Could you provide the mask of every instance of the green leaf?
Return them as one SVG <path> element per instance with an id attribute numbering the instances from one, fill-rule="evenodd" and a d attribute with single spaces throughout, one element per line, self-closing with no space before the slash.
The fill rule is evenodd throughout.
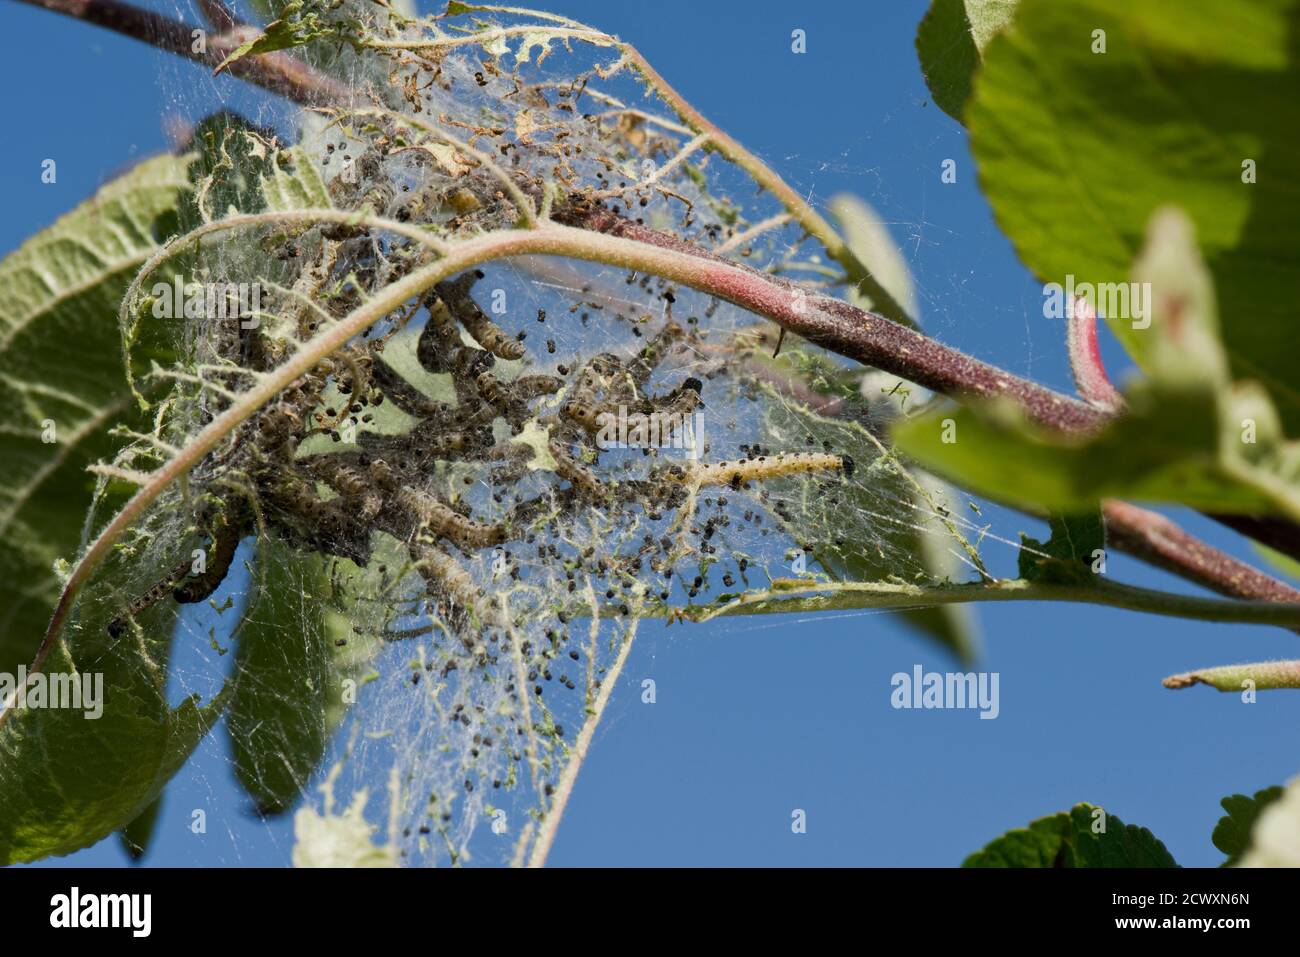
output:
<path id="1" fill-rule="evenodd" d="M 1236 866 L 1249 848 L 1251 831 L 1261 811 L 1283 796 L 1282 786 L 1273 786 L 1256 792 L 1253 797 L 1241 794 L 1233 794 L 1222 799 L 1220 803 L 1227 814 L 1218 821 L 1211 837 L 1215 847 L 1228 856 L 1221 866 Z"/>
<path id="2" fill-rule="evenodd" d="M 1196 251 L 1186 218 L 1170 210 L 1153 218 L 1150 241 L 1134 275 L 1153 286 L 1153 313 L 1148 334 L 1148 377 L 1125 391 L 1126 409 L 1098 431 L 1085 435 L 1050 432 L 1034 424 L 1009 399 L 952 411 L 941 410 L 909 420 L 894 431 L 899 448 L 923 465 L 972 490 L 1012 504 L 1064 513 L 1090 509 L 1105 497 L 1180 503 L 1208 511 L 1241 514 L 1276 514 L 1300 521 L 1300 445 L 1285 438 L 1270 398 L 1254 383 L 1231 381 L 1227 359 L 1217 339 L 1213 292 Z"/>
<path id="3" fill-rule="evenodd" d="M 64 631 L 68 641 L 56 643 L 47 658 L 39 681 L 87 679 L 102 711 L 96 718 L 83 697 L 81 708 L 17 707 L 6 713 L 0 731 L 0 862 L 30 861 L 53 855 L 64 855 L 91 845 L 136 820 L 152 803 L 224 710 L 228 693 L 224 690 L 205 706 L 193 695 L 173 709 L 166 697 L 166 652 L 177 610 L 164 604 L 139 615 L 140 631 L 115 640 L 107 636 L 107 622 L 118 613 L 117 589 L 101 585 L 89 587 L 78 607 L 76 622 Z M 107 580 L 126 581 L 133 559 L 123 555 Z M 94 692 L 96 675 L 102 676 L 98 694 Z"/>
<path id="4" fill-rule="evenodd" d="M 847 194 L 840 194 L 831 199 L 829 208 L 837 223 L 848 247 L 855 257 L 914 322 L 920 319 L 910 269 L 876 211 L 857 197 Z M 859 284 L 850 288 L 850 301 L 862 309 L 871 310 L 878 306 Z"/>
<path id="5" fill-rule="evenodd" d="M 13 673 L 19 663 L 30 663 L 61 587 L 53 568 L 56 560 L 73 558 L 81 540 L 83 523 L 94 484 L 86 466 L 110 456 L 115 444 L 107 432 L 115 424 L 134 421 L 136 411 L 126 387 L 114 316 L 120 299 L 137 269 L 176 228 L 183 200 L 190 190 L 189 168 L 194 158 L 166 155 L 145 160 L 25 243 L 0 263 L 0 453 L 6 476 L 0 491 L 0 671 Z"/>
<path id="6" fill-rule="evenodd" d="M 237 778 L 262 813 L 280 813 L 295 804 L 324 756 L 331 734 L 346 712 L 347 680 L 359 685 L 358 676 L 378 649 L 379 637 L 354 630 L 346 606 L 346 591 L 364 574 L 349 562 L 305 554 L 275 539 L 260 540 L 255 568 L 255 596 L 239 631 L 234 694 L 227 723 Z"/>
<path id="7" fill-rule="evenodd" d="M 965 859 L 962 866 L 972 868 L 1042 868 L 1065 867 L 1064 854 L 1071 831 L 1070 815 L 1065 811 L 1030 822 L 1029 827 L 1009 831 Z"/>
<path id="8" fill-rule="evenodd" d="M 1070 852 L 1068 867 L 1080 868 L 1168 868 L 1179 866 L 1162 843 L 1146 828 L 1123 823 L 1117 816 L 1100 813 L 1101 809 L 1089 804 L 1077 804 L 1070 812 L 1072 831 L 1068 845 Z M 1105 830 L 1099 833 L 1094 829 L 1103 822 Z"/>
<path id="9" fill-rule="evenodd" d="M 1053 515 L 1049 521 L 1051 536 L 1045 544 L 1022 534 L 1022 545 L 1018 557 L 1019 577 L 1029 581 L 1063 584 L 1076 584 L 1090 580 L 1093 575 L 1092 566 L 1098 558 L 1104 557 L 1105 539 L 1105 527 L 1099 507 L 1089 512 L 1066 516 Z"/>
<path id="10" fill-rule="evenodd" d="M 141 813 L 118 832 L 119 840 L 133 862 L 137 862 L 145 856 L 156 827 L 158 817 L 161 809 L 162 797 L 161 793 Z"/>
<path id="11" fill-rule="evenodd" d="M 934 0 L 918 28 L 916 44 L 922 70 L 935 104 L 960 122 L 965 106 L 971 95 L 973 76 L 982 61 L 983 52 L 991 39 L 1011 22 L 1019 0 Z"/>
<path id="12" fill-rule="evenodd" d="M 1091 804 L 1076 804 L 1069 812 L 1060 812 L 1032 822 L 1028 828 L 1009 831 L 963 861 L 963 867 L 1080 868 L 1116 868 L 1177 867 L 1176 863 L 1163 844 L 1148 829 L 1125 824 L 1118 818 Z"/>
<path id="13" fill-rule="evenodd" d="M 1291 435 L 1300 434 L 1300 391 L 1292 351 L 1278 346 L 1294 337 L 1300 281 L 1300 244 L 1295 243 L 1295 223 L 1300 220 L 1300 181 L 1292 173 L 1300 164 L 1293 115 L 1300 96 L 1300 50 L 1293 41 L 1300 26 L 1300 0 L 1241 0 L 1228 11 L 1218 0 L 1024 0 L 1012 26 L 989 44 L 973 98 L 965 112 L 981 182 L 999 223 L 1028 267 L 1047 283 L 1123 283 L 1153 211 L 1172 203 L 1185 209 L 1194 223 L 1220 299 L 1225 347 L 1234 378 L 1263 384 Z M 1117 302 L 1106 319 L 1138 363 L 1149 370 L 1152 337 Z M 1255 183 L 1242 182 L 1253 162 Z M 1101 37 L 1104 30 L 1105 53 L 1093 52 Z"/>

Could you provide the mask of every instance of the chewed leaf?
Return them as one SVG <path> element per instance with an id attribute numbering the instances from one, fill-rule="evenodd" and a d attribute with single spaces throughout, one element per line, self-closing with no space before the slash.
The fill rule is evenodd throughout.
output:
<path id="1" fill-rule="evenodd" d="M 238 115 L 228 111 L 222 111 L 206 118 L 197 125 L 189 140 L 197 158 L 191 171 L 195 186 L 191 215 L 186 216 L 186 226 L 218 219 L 235 212 L 253 212 L 265 207 L 266 203 L 261 194 L 261 178 L 267 169 L 273 133 L 259 129 Z"/>
<path id="2" fill-rule="evenodd" d="M 299 148 L 291 148 L 273 153 L 269 171 L 261 180 L 261 188 L 267 209 L 285 211 L 300 209 L 327 209 L 333 205 L 326 187 L 312 161 Z"/>
<path id="3" fill-rule="evenodd" d="M 1105 557 L 1105 527 L 1099 508 L 1089 512 L 1067 516 L 1052 516 L 1050 521 L 1051 535 L 1046 544 L 1024 536 L 1018 558 L 1020 577 L 1027 580 L 1066 583 L 1088 581 Z"/>
<path id="4" fill-rule="evenodd" d="M 247 56 L 300 47 L 337 32 L 321 15 L 311 9 L 304 12 L 305 0 L 291 0 L 281 9 L 281 18 L 267 25 L 261 33 L 237 47 L 213 70 L 216 75 L 227 69 L 231 64 Z"/>

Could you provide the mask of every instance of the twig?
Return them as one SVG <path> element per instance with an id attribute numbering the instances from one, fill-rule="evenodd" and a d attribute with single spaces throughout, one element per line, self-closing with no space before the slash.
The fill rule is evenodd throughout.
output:
<path id="1" fill-rule="evenodd" d="M 1095 309 L 1082 298 L 1078 298 L 1070 306 L 1067 330 L 1067 346 L 1072 373 L 1079 393 L 1088 403 L 1105 412 L 1114 413 L 1124 408 L 1124 400 L 1107 375 L 1101 356 L 1097 336 Z"/>
<path id="2" fill-rule="evenodd" d="M 1030 417 L 1039 424 L 1063 432 L 1091 432 L 1105 423 L 1107 415 L 1083 402 L 1007 372 L 932 339 L 915 330 L 832 297 L 812 293 L 797 284 L 716 255 L 678 237 L 639 225 L 603 207 L 574 204 L 555 212 L 554 219 L 609 236 L 625 238 L 703 261 L 698 271 L 716 276 L 717 296 L 772 320 L 810 342 L 948 396 L 984 398 L 1007 396 L 1016 399 Z"/>
<path id="3" fill-rule="evenodd" d="M 183 22 L 115 0 L 16 0 L 105 28 L 183 57 L 216 68 L 245 38 L 229 32 L 208 39 L 203 53 L 194 51 L 194 31 L 199 29 Z M 230 73 L 301 104 L 347 101 L 352 96 L 346 87 L 282 51 L 241 58 L 229 66 Z"/>
<path id="4" fill-rule="evenodd" d="M 544 866 L 581 767 L 590 749 L 591 743 L 629 655 L 637 631 L 638 619 L 632 619 L 623 638 L 616 658 L 601 680 L 600 689 L 582 726 L 556 788 L 552 803 L 540 825 L 536 842 L 528 859 L 528 868 L 539 868 Z"/>
<path id="5" fill-rule="evenodd" d="M 728 616 L 865 609 L 895 609 L 981 602 L 1034 601 L 1085 603 L 1192 620 L 1280 626 L 1293 629 L 1300 626 L 1300 605 L 1288 602 L 1234 601 L 1170 593 L 1096 579 L 1086 584 L 1068 585 L 1005 579 L 985 582 L 920 586 L 893 582 L 823 582 L 808 580 L 778 580 L 770 590 L 750 592 L 721 604 L 663 608 L 663 615 L 678 619 L 702 622 Z"/>
<path id="6" fill-rule="evenodd" d="M 744 245 L 766 232 L 784 225 L 792 220 L 792 215 L 787 212 L 772 216 L 756 224 L 748 229 L 734 235 L 713 250 L 715 255 L 724 255 Z"/>
<path id="7" fill-rule="evenodd" d="M 1163 679 L 1163 685 L 1168 688 L 1179 689 L 1202 683 L 1224 692 L 1239 692 L 1245 690 L 1300 689 L 1300 660 L 1275 661 L 1214 667 L 1175 675 Z"/>
<path id="8" fill-rule="evenodd" d="M 1198 583 L 1221 594 L 1236 598 L 1292 602 L 1300 602 L 1300 591 L 1213 547 L 1187 532 L 1163 515 L 1121 501 L 1107 500 L 1102 503 L 1102 512 L 1106 522 L 1108 543 L 1151 564 Z"/>
<path id="9" fill-rule="evenodd" d="M 203 16 L 214 29 L 223 32 L 229 31 L 244 24 L 231 10 L 223 0 L 198 0 L 198 5 Z"/>

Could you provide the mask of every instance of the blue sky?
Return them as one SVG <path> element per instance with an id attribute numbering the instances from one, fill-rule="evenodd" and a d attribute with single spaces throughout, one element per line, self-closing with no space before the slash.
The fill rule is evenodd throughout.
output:
<path id="1" fill-rule="evenodd" d="M 915 666 L 948 671 L 952 665 L 883 614 L 644 628 L 579 783 L 551 858 L 556 865 L 951 865 L 1002 831 L 1083 800 L 1153 830 L 1185 865 L 1215 865 L 1222 858 L 1209 841 L 1221 796 L 1283 782 L 1300 770 L 1292 732 L 1300 719 L 1300 696 L 1265 692 L 1254 705 L 1202 688 L 1174 694 L 1161 688 L 1160 677 L 1197 666 L 1294 655 L 1294 636 L 1282 630 L 1199 624 L 1089 607 L 1004 604 L 979 609 L 985 648 L 979 668 L 1000 673 L 1001 714 L 990 722 L 969 711 L 901 711 L 890 708 L 890 675 Z M 858 193 L 881 213 L 913 269 L 926 328 L 945 341 L 1060 389 L 1071 389 L 1060 325 L 1041 315 L 1041 285 L 1020 265 L 978 190 L 965 133 L 929 100 L 913 47 L 923 0 L 798 5 L 761 1 L 629 3 L 562 0 L 551 9 L 629 38 L 686 97 L 818 203 L 841 191 Z M 21 5 L 3 4 L 0 58 L 11 132 L 0 158 L 6 214 L 0 222 L 0 250 L 10 250 L 135 160 L 167 147 L 163 121 L 179 81 L 199 87 L 184 100 L 254 111 L 262 99 L 244 87 L 105 32 Z M 149 863 L 208 866 L 286 863 L 293 838 L 288 818 L 259 823 L 236 789 L 218 732 L 170 787 Z M 1183 589 L 1176 580 L 1116 555 L 1107 570 L 1120 581 Z M 1245 558 L 1251 554 L 1238 538 L 1199 516 L 1178 514 L 1188 529 Z M 984 509 L 1001 535 L 1041 534 L 1039 523 L 999 509 Z M 122 864 L 125 854 L 110 839 L 67 860 L 93 865 Z M 208 808 L 208 833 L 189 833 L 190 811 Z M 642 705 L 638 687 L 647 676 L 657 682 L 657 704 Z M 58 184 L 40 184 L 40 162 L 58 159 Z M 791 54 L 790 34 L 797 27 L 807 33 L 807 54 Z M 807 811 L 807 834 L 791 833 L 791 811 Z M 957 183 L 940 184 L 940 165 L 957 160 Z M 1015 554 L 1008 548 L 993 554 L 1000 571 L 1011 572 Z M 1121 353 L 1105 343 L 1112 370 L 1125 368 Z"/>

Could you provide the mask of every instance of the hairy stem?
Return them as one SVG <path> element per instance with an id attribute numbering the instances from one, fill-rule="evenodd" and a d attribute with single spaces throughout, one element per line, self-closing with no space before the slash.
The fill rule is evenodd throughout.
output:
<path id="1" fill-rule="evenodd" d="M 1070 307 L 1067 329 L 1068 354 L 1072 372 L 1079 394 L 1092 405 L 1107 412 L 1118 412 L 1124 405 L 1123 398 L 1110 381 L 1104 366 L 1097 337 L 1097 323 L 1095 309 L 1080 297 Z"/>
<path id="2" fill-rule="evenodd" d="M 1300 661 L 1290 660 L 1221 666 L 1170 676 L 1162 681 L 1166 688 L 1179 689 L 1202 683 L 1225 692 L 1239 692 L 1245 690 L 1300 689 Z"/>
<path id="3" fill-rule="evenodd" d="M 810 342 L 838 354 L 875 367 L 947 396 L 973 398 L 1012 397 L 1038 424 L 1064 432 L 1087 432 L 1104 425 L 1106 415 L 1088 404 L 1002 370 L 890 320 L 835 298 L 810 291 L 795 283 L 715 255 L 673 235 L 636 224 L 602 207 L 573 206 L 557 211 L 556 219 L 609 236 L 627 239 L 699 260 L 698 273 L 716 278 L 708 292 L 773 321 Z"/>
<path id="4" fill-rule="evenodd" d="M 1107 500 L 1102 503 L 1102 512 L 1106 523 L 1108 543 L 1156 566 L 1230 597 L 1260 600 L 1300 602 L 1300 591 L 1219 550 L 1195 537 L 1161 514 L 1116 500 Z"/>
<path id="5" fill-rule="evenodd" d="M 115 0 L 17 0 L 25 3 L 81 20 L 130 37 L 160 49 L 215 68 L 236 48 L 257 33 L 234 28 L 217 36 L 207 36 L 201 53 L 195 50 L 195 32 L 198 28 L 177 20 Z M 241 58 L 229 66 L 230 73 L 301 104 L 349 100 L 351 93 L 345 86 L 285 53 L 274 52 Z"/>

